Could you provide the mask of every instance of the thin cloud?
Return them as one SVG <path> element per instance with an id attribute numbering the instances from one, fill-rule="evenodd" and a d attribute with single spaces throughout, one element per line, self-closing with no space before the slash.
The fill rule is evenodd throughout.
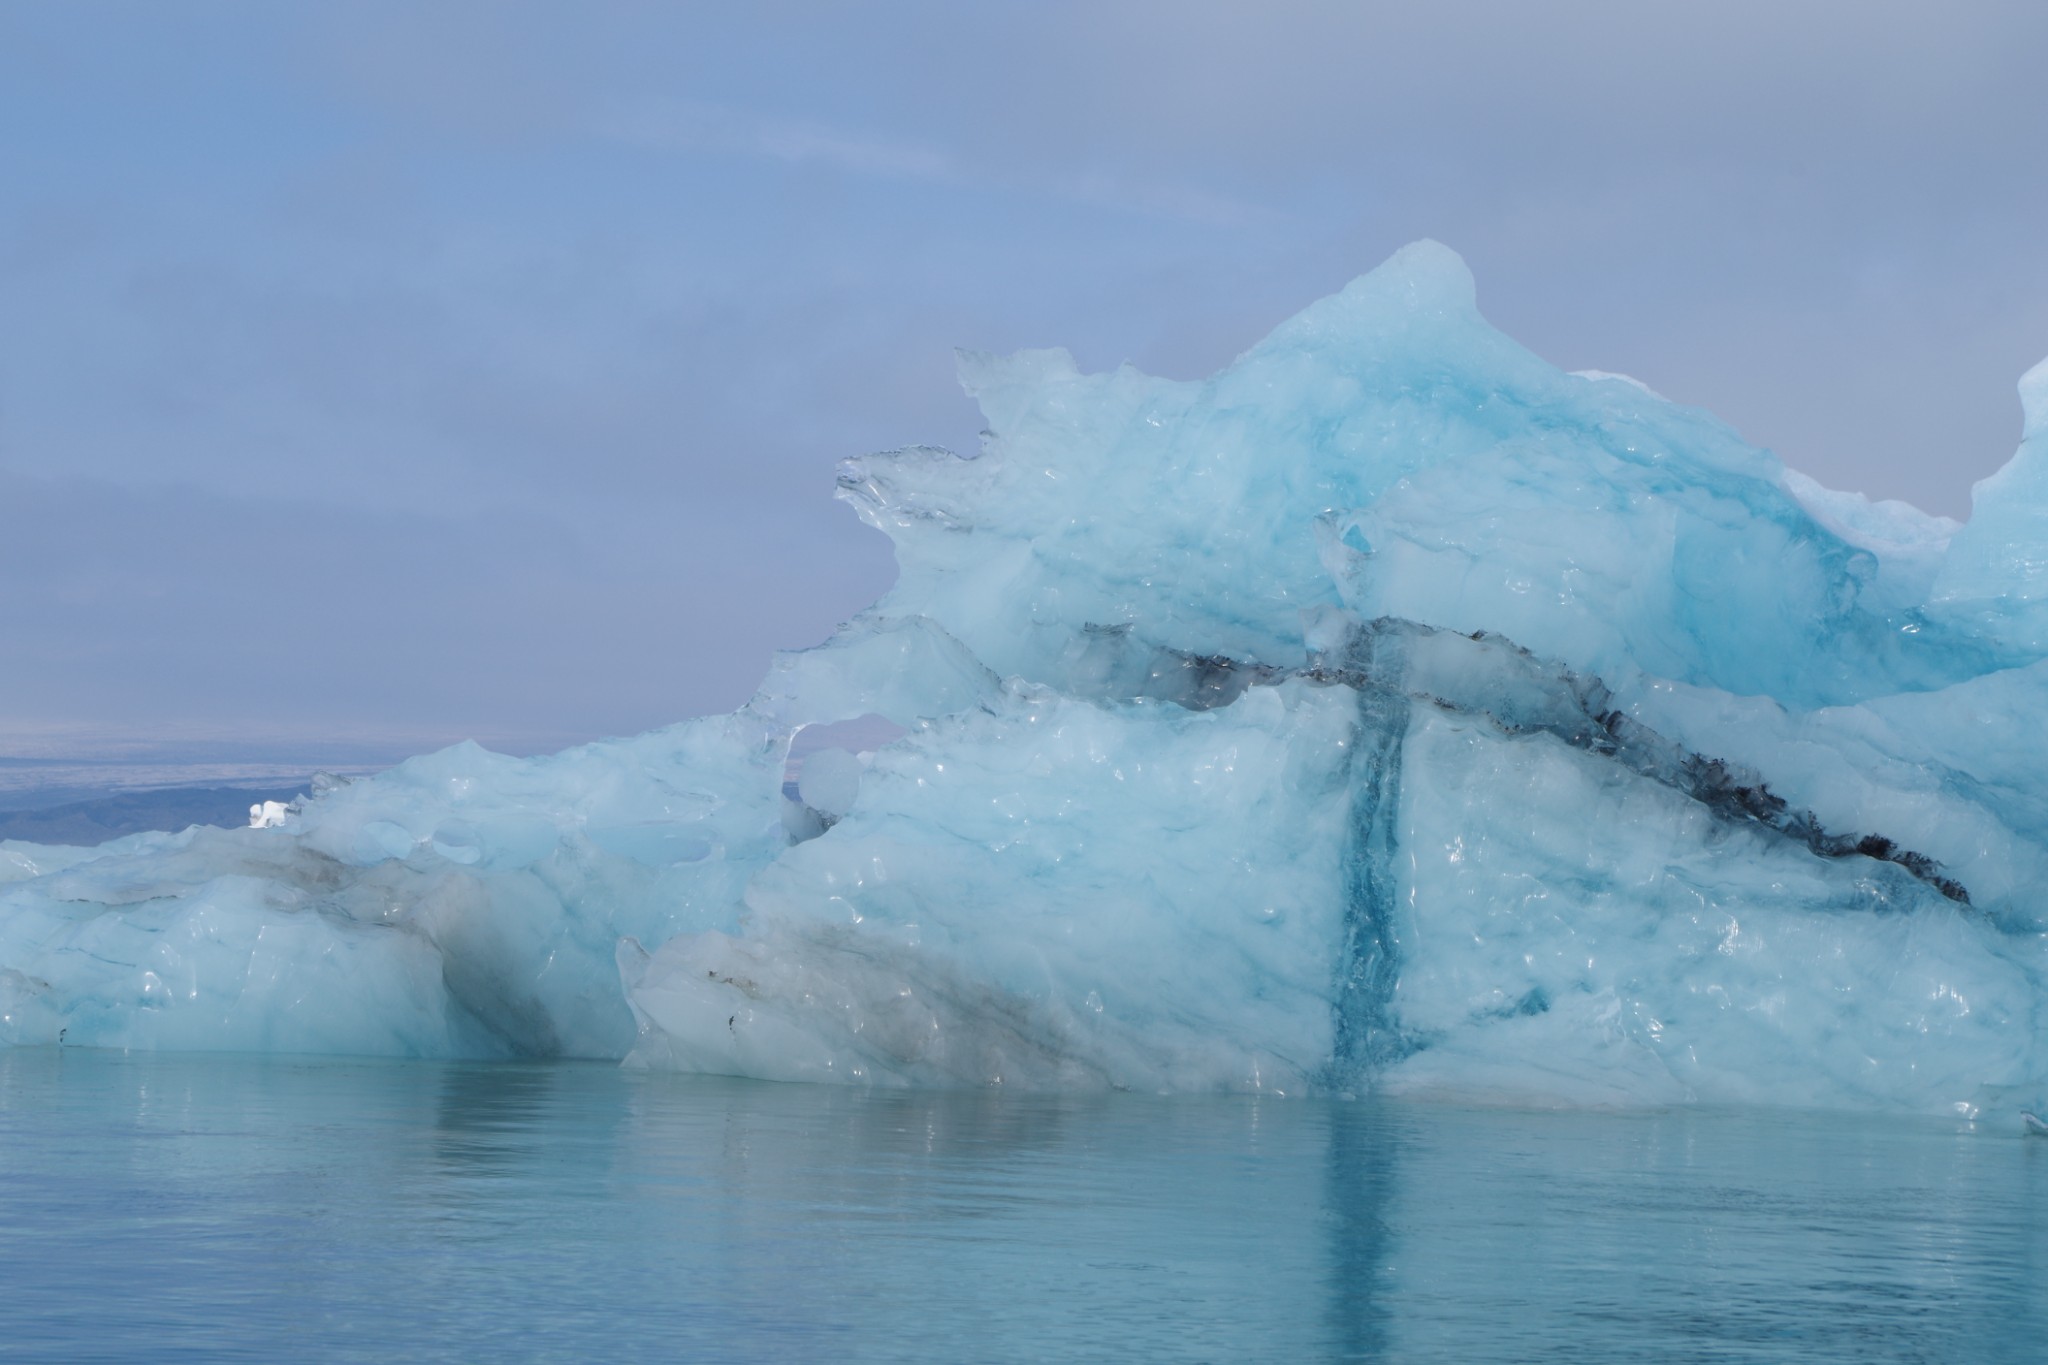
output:
<path id="1" fill-rule="evenodd" d="M 1230 227 L 1272 223 L 1285 216 L 1273 210 L 1192 185 L 1141 180 L 1097 170 L 1074 174 L 1006 173 L 977 165 L 929 144 L 887 138 L 812 121 L 764 117 L 734 107 L 707 102 L 651 98 L 613 104 L 594 118 L 589 131 L 598 137 L 644 148 L 701 154 L 764 158 L 794 165 L 826 165 L 858 176 L 917 182 L 953 188 L 1041 196 L 1088 206 Z"/>
<path id="2" fill-rule="evenodd" d="M 611 107 L 596 116 L 591 131 L 599 136 L 643 147 L 700 153 L 763 157 L 792 164 L 821 163 L 859 175 L 925 181 L 954 182 L 961 178 L 950 156 L 931 147 L 856 134 L 816 122 L 758 117 L 730 107 L 699 101 L 644 99 Z"/>

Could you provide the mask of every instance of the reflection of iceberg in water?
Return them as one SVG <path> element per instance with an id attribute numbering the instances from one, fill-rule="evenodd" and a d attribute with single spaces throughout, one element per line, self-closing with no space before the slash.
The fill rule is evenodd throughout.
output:
<path id="1" fill-rule="evenodd" d="M 9 1289 L 8 1339 L 34 1358 L 64 1358 L 62 1334 L 89 1318 L 103 1355 L 143 1358 L 175 1327 L 180 1346 L 201 1359 L 298 1359 L 311 1320 L 359 1356 L 463 1360 L 497 1354 L 618 1360 L 1249 1360 L 1540 1361 L 1710 1359 L 2032 1360 L 2048 1322 L 2046 1164 L 2012 1126 L 1708 1108 L 1614 1114 L 1388 1103 L 759 1085 L 573 1065 L 333 1062 L 23 1048 L 0 1052 L 0 1268 Z M 91 1269 L 103 1264 L 149 1268 L 119 1294 Z"/>
<path id="2" fill-rule="evenodd" d="M 6 846 L 0 876 L 0 1030 L 8 1041 L 442 1055 L 569 1055 L 780 1079 L 1072 1088 L 1438 1091 L 1585 1102 L 1735 1101 L 1933 1109 L 2001 1101 L 2045 1081 L 2048 781 L 2038 718 L 2048 684 L 2048 367 L 2023 380 L 2027 439 L 1965 526 L 1818 488 L 1708 418 L 1613 376 L 1560 374 L 1484 324 L 1459 260 L 1423 243 L 1294 319 L 1208 382 L 1080 374 L 1062 351 L 963 362 L 992 432 L 976 459 L 920 448 L 846 462 L 840 495 L 897 543 L 899 585 L 819 648 L 783 655 L 741 712 L 526 761 L 463 745 L 315 795 L 280 828 L 138 836 L 94 851 Z M 785 789 L 792 734 L 857 721 L 881 728 L 860 759 L 834 749 Z"/>
<path id="3" fill-rule="evenodd" d="M 1325 1333 L 1333 1358 L 1360 1360 L 1392 1359 L 1394 1329 L 1390 1305 L 1398 1300 L 1393 1270 L 1406 1253 L 1394 1228 L 1404 1155 L 1414 1136 L 1390 1117 L 1386 1106 L 1329 1106 L 1322 1165 L 1324 1182 L 1319 1221 L 1326 1230 L 1328 1246 L 1321 1303 L 1326 1320 Z"/>

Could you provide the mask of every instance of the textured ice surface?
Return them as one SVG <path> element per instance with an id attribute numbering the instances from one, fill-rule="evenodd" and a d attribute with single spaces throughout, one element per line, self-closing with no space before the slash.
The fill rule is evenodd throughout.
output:
<path id="1" fill-rule="evenodd" d="M 277 827 L 140 836 L 91 850 L 0 845 L 0 1038 L 10 1043 L 624 1058 L 633 1065 L 874 1084 L 1432 1092 L 1571 1103 L 1725 1101 L 1934 1110 L 2037 1097 L 2048 1082 L 2048 740 L 2048 365 L 2024 379 L 2025 441 L 1962 525 L 1822 487 L 1623 375 L 1561 373 L 1486 326 L 1458 258 L 1422 243 L 1297 317 L 1209 381 L 1082 373 L 1058 350 L 962 362 L 991 430 L 973 458 L 919 447 L 844 463 L 840 494 L 897 545 L 898 586 L 818 648 L 782 655 L 740 713 L 525 761 L 462 746 L 312 794 Z M 869 751 L 791 743 L 793 735 L 873 734 Z"/>

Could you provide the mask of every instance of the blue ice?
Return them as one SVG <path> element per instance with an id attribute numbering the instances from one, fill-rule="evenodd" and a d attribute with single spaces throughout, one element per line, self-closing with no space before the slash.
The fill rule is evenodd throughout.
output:
<path id="1" fill-rule="evenodd" d="M 1415 1093 L 1566 1104 L 1725 1102 L 1968 1113 L 2048 1086 L 2048 738 L 2048 362 L 2021 380 L 2026 435 L 2010 465 L 1978 486 L 1966 525 L 1820 487 L 1712 419 L 1621 376 L 1561 373 L 1486 324 L 1456 254 L 1422 242 L 1291 320 L 1210 380 L 1082 373 L 1062 350 L 962 358 L 990 430 L 973 456 L 920 447 L 845 461 L 839 495 L 896 545 L 897 586 L 818 647 L 781 655 L 741 711 L 526 761 L 463 745 L 311 793 L 276 827 L 139 835 L 90 850 L 0 843 L 0 1043 L 440 1056 L 581 1056 L 699 1072 L 878 1085 Z M 785 789 L 794 735 L 868 717 L 875 748 L 817 750 Z"/>

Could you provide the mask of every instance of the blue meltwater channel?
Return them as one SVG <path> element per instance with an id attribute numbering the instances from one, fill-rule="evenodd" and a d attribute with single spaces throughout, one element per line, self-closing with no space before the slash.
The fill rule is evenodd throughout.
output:
<path id="1" fill-rule="evenodd" d="M 1760 1111 L 1555 1112 L 1372 1101 L 888 1092 L 641 1074 L 595 1065 L 464 1064 L 156 1055 L 46 1048 L 0 1051 L 0 1358 L 30 1360 L 753 1360 L 2028 1361 L 2048 1358 L 2048 1140 L 2025 1138 L 2016 1115 L 1963 1123 Z"/>

